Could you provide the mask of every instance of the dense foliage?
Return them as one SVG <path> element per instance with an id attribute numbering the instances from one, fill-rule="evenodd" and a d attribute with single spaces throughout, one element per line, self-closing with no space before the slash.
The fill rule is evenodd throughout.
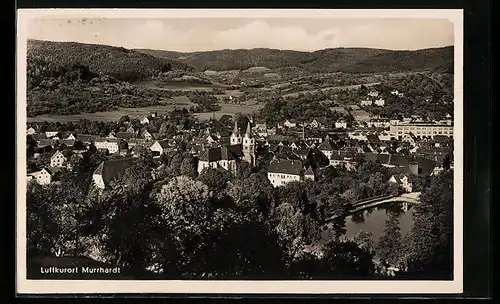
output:
<path id="1" fill-rule="evenodd" d="M 148 50 L 147 53 L 168 58 L 175 58 L 201 71 L 208 70 L 220 71 L 225 70 L 242 70 L 258 66 L 273 68 L 296 66 L 315 72 L 334 72 L 367 73 L 410 71 L 420 71 L 453 72 L 453 47 L 445 47 L 443 48 L 429 49 L 413 51 L 396 51 L 360 48 L 342 48 L 328 49 L 312 52 L 302 52 L 286 50 L 264 49 L 238 50 L 227 50 L 200 52 L 192 53 L 182 57 L 177 53 L 168 53 L 160 51 Z"/>
<path id="2" fill-rule="evenodd" d="M 33 40 L 29 40 L 28 45 L 27 54 L 28 58 L 39 58 L 49 62 L 55 62 L 63 65 L 77 63 L 88 66 L 93 72 L 112 76 L 120 80 L 130 81 L 156 75 L 161 72 L 165 72 L 176 69 L 187 70 L 191 69 L 186 64 L 171 60 L 156 57 L 128 49 L 103 45 L 88 44 L 69 42 L 57 42 Z"/>

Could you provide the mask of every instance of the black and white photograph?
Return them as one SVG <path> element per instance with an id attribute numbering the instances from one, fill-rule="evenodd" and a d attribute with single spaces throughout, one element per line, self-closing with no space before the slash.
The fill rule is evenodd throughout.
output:
<path id="1" fill-rule="evenodd" d="M 96 292 L 105 293 L 164 292 L 247 293 L 460 292 L 462 287 L 462 123 L 462 11 L 456 10 L 166 10 L 42 10 L 18 10 L 17 99 L 17 287 L 32 293 Z"/>

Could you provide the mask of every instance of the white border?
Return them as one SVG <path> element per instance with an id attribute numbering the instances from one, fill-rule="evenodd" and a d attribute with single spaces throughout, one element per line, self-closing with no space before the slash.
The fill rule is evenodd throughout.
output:
<path id="1" fill-rule="evenodd" d="M 229 294 L 243 293 L 248 294 L 334 294 L 338 293 L 349 294 L 363 293 L 378 294 L 406 294 L 463 293 L 463 153 L 462 148 L 463 142 L 463 10 L 411 10 L 405 9 L 389 10 L 318 10 L 252 9 L 238 10 L 216 9 L 171 9 L 167 10 L 159 9 L 19 9 L 18 13 L 17 26 L 17 99 L 16 106 L 17 172 L 16 176 L 17 186 L 17 219 L 16 242 L 17 262 L 16 284 L 18 293 L 42 294 L 55 293 L 65 294 L 72 293 L 180 293 Z M 91 280 L 26 280 L 26 208 L 25 204 L 26 186 L 26 144 L 25 140 L 26 120 L 26 20 L 36 17 L 41 18 L 84 18 L 274 18 L 392 18 L 447 19 L 453 22 L 455 31 L 454 40 L 454 101 L 456 106 L 454 110 L 454 169 L 454 281 L 448 281 L 180 281 L 125 281 Z"/>

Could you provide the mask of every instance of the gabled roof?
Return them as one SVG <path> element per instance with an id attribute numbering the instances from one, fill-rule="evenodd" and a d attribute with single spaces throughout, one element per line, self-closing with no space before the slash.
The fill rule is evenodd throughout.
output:
<path id="1" fill-rule="evenodd" d="M 115 138 L 125 139 L 127 139 L 125 140 L 131 139 L 136 137 L 136 135 L 135 133 L 125 132 L 117 132 L 115 136 L 117 137 Z"/>
<path id="2" fill-rule="evenodd" d="M 169 140 L 157 140 L 155 143 L 157 142 L 161 147 L 163 149 L 169 148 L 170 146 L 169 142 L 167 141 Z"/>
<path id="3" fill-rule="evenodd" d="M 38 145 L 36 146 L 40 147 L 53 146 L 55 145 L 57 141 L 52 139 L 43 139 L 38 141 Z"/>
<path id="4" fill-rule="evenodd" d="M 325 139 L 319 146 L 318 149 L 321 151 L 332 151 L 334 150 L 331 143 L 329 139 Z"/>
<path id="5" fill-rule="evenodd" d="M 76 137 L 77 140 L 84 142 L 89 142 L 87 143 L 93 142 L 99 137 L 95 135 L 85 134 L 77 134 Z"/>
<path id="6" fill-rule="evenodd" d="M 109 160 L 103 161 L 96 169 L 93 174 L 97 175 L 101 175 L 105 185 L 107 185 L 113 180 L 117 178 L 124 173 L 127 168 L 129 168 L 134 164 L 135 160 L 134 158 L 124 158 L 126 159 L 121 159 Z"/>
<path id="7" fill-rule="evenodd" d="M 305 172 L 304 175 L 310 175 L 308 176 L 313 175 L 314 175 L 314 171 L 313 171 L 311 166 L 309 166 Z"/>
<path id="8" fill-rule="evenodd" d="M 299 175 L 301 174 L 303 170 L 302 166 L 302 162 L 298 160 L 289 160 L 279 159 L 275 159 L 270 162 L 270 164 L 268 170 L 269 173 L 279 173 L 288 174 Z"/>

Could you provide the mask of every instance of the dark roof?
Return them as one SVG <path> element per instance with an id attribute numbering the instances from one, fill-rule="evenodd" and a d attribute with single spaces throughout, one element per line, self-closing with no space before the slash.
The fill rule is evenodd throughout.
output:
<path id="1" fill-rule="evenodd" d="M 168 141 L 169 140 L 161 140 L 157 141 L 160 146 L 164 149 L 168 148 L 169 146 L 170 148 L 170 145 Z"/>
<path id="2" fill-rule="evenodd" d="M 366 135 L 366 137 L 369 142 L 376 143 L 380 142 L 380 140 L 378 136 L 373 134 L 369 134 L 371 135 Z"/>
<path id="3" fill-rule="evenodd" d="M 302 166 L 302 162 L 298 160 L 292 160 L 276 159 L 271 161 L 269 167 L 268 172 L 273 173 L 279 173 L 288 174 L 299 175 L 301 174 L 303 169 Z"/>
<path id="4" fill-rule="evenodd" d="M 309 167 L 305 172 L 304 174 L 307 175 L 314 175 L 314 170 L 313 172 L 312 167 Z"/>
<path id="5" fill-rule="evenodd" d="M 136 159 L 130 158 L 124 158 L 126 159 L 121 159 L 107 160 L 102 162 L 93 173 L 103 176 L 102 177 L 105 185 L 107 185 L 113 180 L 123 174 L 127 168 L 131 167 L 134 163 Z"/>
<path id="6" fill-rule="evenodd" d="M 321 151 L 330 151 L 334 150 L 331 143 L 329 139 L 325 139 L 319 146 L 318 149 Z"/>
<path id="7" fill-rule="evenodd" d="M 330 159 L 333 160 L 349 160 L 354 158 L 355 154 L 354 152 L 350 151 L 345 151 L 337 150 L 332 152 Z"/>
<path id="8" fill-rule="evenodd" d="M 55 145 L 57 141 L 52 139 L 43 139 L 38 141 L 38 145 L 36 146 L 40 147 L 53 146 Z"/>
<path id="9" fill-rule="evenodd" d="M 136 137 L 136 134 L 135 133 L 125 132 L 117 132 L 115 136 L 118 138 L 123 139 L 131 139 Z"/>
<path id="10" fill-rule="evenodd" d="M 47 138 L 45 133 L 36 133 L 31 135 L 33 140 L 38 141 L 43 139 L 47 139 Z"/>
<path id="11" fill-rule="evenodd" d="M 76 137 L 76 139 L 85 143 L 90 143 L 95 141 L 98 137 L 98 136 L 86 134 L 78 134 L 74 137 Z"/>
<path id="12" fill-rule="evenodd" d="M 374 161 L 374 162 L 378 160 L 382 164 L 397 166 L 402 167 L 407 166 L 409 165 L 409 161 L 406 157 L 397 155 L 389 154 L 388 154 L 387 154 L 365 153 L 365 160 L 370 161 Z"/>
<path id="13" fill-rule="evenodd" d="M 63 139 L 59 140 L 60 145 L 61 144 L 65 144 L 67 146 L 73 146 L 75 142 L 75 140 Z"/>

